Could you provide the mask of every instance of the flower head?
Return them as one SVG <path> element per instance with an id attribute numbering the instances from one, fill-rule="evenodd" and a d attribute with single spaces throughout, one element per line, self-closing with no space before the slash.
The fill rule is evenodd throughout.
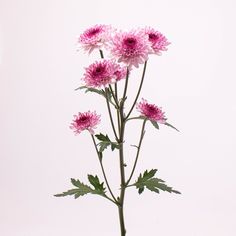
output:
<path id="1" fill-rule="evenodd" d="M 88 130 L 91 134 L 94 134 L 94 130 L 96 127 L 100 122 L 100 115 L 97 115 L 96 112 L 92 112 L 88 111 L 83 113 L 79 112 L 78 115 L 74 115 L 74 119 L 72 123 L 71 124 L 70 128 L 73 130 L 74 130 L 75 134 L 79 134 L 80 132 L 84 130 Z"/>
<path id="2" fill-rule="evenodd" d="M 81 45 L 83 49 L 89 53 L 90 53 L 95 49 L 100 49 L 101 47 L 106 46 L 107 43 L 110 37 L 111 29 L 112 29 L 111 26 L 105 25 L 96 25 L 92 27 L 91 27 L 84 31 L 84 33 L 80 35 L 78 41 Z"/>
<path id="3" fill-rule="evenodd" d="M 141 114 L 142 115 L 148 119 L 161 123 L 165 123 L 166 121 L 166 119 L 163 111 L 158 107 L 154 104 L 149 104 L 146 99 L 142 99 L 142 101 L 137 104 L 137 109 Z"/>
<path id="4" fill-rule="evenodd" d="M 167 49 L 166 47 L 171 43 L 169 42 L 168 42 L 167 38 L 159 32 L 152 28 L 148 27 L 144 29 L 145 34 L 149 35 L 148 36 L 149 41 L 151 44 L 151 48 L 152 46 L 153 51 L 152 53 L 156 54 L 161 55 L 161 51 L 166 51 Z"/>
<path id="5" fill-rule="evenodd" d="M 118 62 L 122 62 L 126 64 L 130 67 L 134 66 L 138 68 L 139 64 L 143 64 L 148 58 L 148 53 L 149 53 L 151 49 L 147 34 L 141 30 L 133 30 L 129 32 L 117 32 L 111 40 L 110 51 L 111 49 L 111 53 L 117 60 L 118 58 Z"/>
<path id="6" fill-rule="evenodd" d="M 126 69 L 118 64 L 111 60 L 100 60 L 102 61 L 97 61 L 89 66 L 88 68 L 85 68 L 85 73 L 83 79 L 87 87 L 97 87 L 106 86 L 110 84 L 125 78 L 126 74 Z"/>

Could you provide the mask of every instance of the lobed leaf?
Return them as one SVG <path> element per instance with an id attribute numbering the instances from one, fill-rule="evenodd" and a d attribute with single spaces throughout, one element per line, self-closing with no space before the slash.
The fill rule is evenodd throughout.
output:
<path id="1" fill-rule="evenodd" d="M 146 170 L 143 174 L 140 174 L 137 180 L 134 185 L 137 189 L 138 187 L 138 193 L 141 194 L 144 190 L 146 188 L 151 191 L 158 193 L 161 191 L 159 190 L 170 192 L 168 193 L 173 193 L 180 194 L 180 192 L 176 190 L 173 189 L 173 188 L 166 185 L 164 180 L 157 178 L 153 178 L 157 170 L 155 169 L 153 169 L 149 171 Z"/>

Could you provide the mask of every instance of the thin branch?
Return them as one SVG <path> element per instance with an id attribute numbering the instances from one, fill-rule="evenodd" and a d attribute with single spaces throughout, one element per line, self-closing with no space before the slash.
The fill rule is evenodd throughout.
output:
<path id="1" fill-rule="evenodd" d="M 118 203 L 111 189 L 107 179 L 105 171 L 103 165 L 102 160 L 100 156 L 99 151 L 97 147 L 97 145 L 95 139 L 93 135 L 91 135 L 94 145 L 95 148 L 98 156 L 99 161 L 102 171 L 106 184 L 111 195 L 114 200 L 115 201 L 111 200 L 116 204 Z M 108 198 L 110 200 L 108 196 L 105 197 Z"/>
<path id="2" fill-rule="evenodd" d="M 142 142 L 142 141 L 144 137 L 145 131 L 144 132 L 146 121 L 147 121 L 146 118 L 143 122 L 143 123 L 140 136 L 139 144 L 138 144 L 136 156 L 133 168 L 131 172 L 130 176 L 127 181 L 126 183 L 126 187 L 128 185 L 134 173 L 137 163 L 139 155 Z"/>
<path id="3" fill-rule="evenodd" d="M 102 50 L 101 49 L 99 50 L 101 58 L 104 59 L 104 55 Z"/>
<path id="4" fill-rule="evenodd" d="M 111 85 L 109 83 L 109 88 L 111 92 L 111 93 L 116 105 L 116 109 L 119 109 L 119 105 L 116 95 L 115 95 Z"/>
<path id="5" fill-rule="evenodd" d="M 126 117 L 126 119 L 129 117 L 136 104 L 137 101 L 140 94 L 144 79 L 146 70 L 147 62 L 146 60 L 144 64 L 142 76 L 139 88 L 136 96 L 132 106 L 129 112 Z"/>
<path id="6" fill-rule="evenodd" d="M 117 135 L 113 120 L 110 106 L 108 98 L 108 89 L 107 88 L 105 89 L 106 95 L 106 101 L 108 110 L 111 123 L 114 134 L 117 141 L 119 140 L 118 136 Z"/>

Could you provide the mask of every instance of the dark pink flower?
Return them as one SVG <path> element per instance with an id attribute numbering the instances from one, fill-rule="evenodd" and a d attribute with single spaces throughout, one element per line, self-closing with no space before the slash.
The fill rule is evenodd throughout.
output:
<path id="1" fill-rule="evenodd" d="M 74 119 L 72 123 L 71 124 L 70 128 L 76 133 L 74 134 L 79 134 L 80 132 L 84 130 L 88 130 L 91 134 L 94 134 L 94 130 L 96 127 L 100 122 L 100 115 L 97 115 L 96 112 L 92 112 L 88 111 L 83 113 L 79 112 L 78 115 L 74 115 Z"/>
<path id="2" fill-rule="evenodd" d="M 96 25 L 84 31 L 84 33 L 80 35 L 78 41 L 81 45 L 83 49 L 89 53 L 90 53 L 95 49 L 101 49 L 102 47 L 107 45 L 112 30 L 111 26 L 105 25 Z"/>
<path id="3" fill-rule="evenodd" d="M 141 114 L 143 116 L 147 118 L 148 119 L 155 121 L 159 123 L 164 123 L 166 122 L 166 118 L 165 117 L 164 112 L 162 112 L 161 108 L 158 107 L 154 104 L 149 104 L 146 99 L 142 99 L 142 101 L 137 104 L 137 109 Z"/>
<path id="4" fill-rule="evenodd" d="M 143 64 L 148 58 L 148 53 L 150 52 L 151 48 L 149 40 L 147 35 L 144 31 L 140 30 L 133 30 L 129 32 L 122 32 L 122 31 L 115 33 L 114 37 L 111 40 L 110 48 L 112 56 L 114 56 L 117 60 L 118 58 L 118 62 L 122 62 L 124 63 L 131 68 L 133 66 L 137 67 L 140 65 L 138 64 Z"/>
<path id="5" fill-rule="evenodd" d="M 152 28 L 148 27 L 144 29 L 145 34 L 149 35 L 148 36 L 149 41 L 151 44 L 151 48 L 152 46 L 153 51 L 152 53 L 156 54 L 161 55 L 161 51 L 166 51 L 167 49 L 167 47 L 170 43 L 164 35 Z"/>
<path id="6" fill-rule="evenodd" d="M 118 64 L 111 60 L 100 60 L 102 61 L 97 61 L 89 66 L 88 68 L 85 68 L 85 73 L 83 79 L 87 87 L 100 87 L 104 86 L 105 87 L 110 84 L 125 78 L 126 74 L 126 69 Z"/>

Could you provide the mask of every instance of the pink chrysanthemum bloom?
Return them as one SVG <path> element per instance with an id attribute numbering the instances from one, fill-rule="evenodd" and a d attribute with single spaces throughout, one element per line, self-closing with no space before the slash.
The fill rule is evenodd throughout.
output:
<path id="1" fill-rule="evenodd" d="M 149 35 L 148 36 L 149 41 L 151 44 L 151 46 L 153 50 L 152 54 L 153 53 L 159 55 L 161 55 L 161 51 L 166 51 L 167 49 L 167 47 L 170 43 L 164 35 L 152 28 L 148 27 L 144 29 L 145 34 Z"/>
<path id="2" fill-rule="evenodd" d="M 118 64 L 111 60 L 100 60 L 102 61 L 97 61 L 89 66 L 88 68 L 85 68 L 85 73 L 83 78 L 82 79 L 87 87 L 100 87 L 104 86 L 105 87 L 110 84 L 125 78 L 126 74 L 126 68 L 122 67 Z"/>
<path id="3" fill-rule="evenodd" d="M 84 33 L 80 35 L 78 41 L 82 47 L 86 52 L 87 50 L 89 54 L 95 49 L 100 49 L 104 46 L 106 46 L 110 38 L 110 35 L 112 30 L 111 26 L 105 25 L 96 25 L 84 31 Z"/>
<path id="4" fill-rule="evenodd" d="M 138 64 L 143 64 L 148 58 L 148 54 L 151 50 L 151 46 L 147 35 L 144 31 L 140 30 L 133 30 L 129 32 L 117 32 L 111 40 L 110 49 L 112 56 L 114 56 L 117 60 L 118 58 L 118 62 L 122 62 L 126 64 L 130 68 L 133 66 L 137 67 L 140 65 Z"/>
<path id="5" fill-rule="evenodd" d="M 156 122 L 164 124 L 166 121 L 166 119 L 163 111 L 158 107 L 154 104 L 149 104 L 146 99 L 142 99 L 142 101 L 137 104 L 137 109 L 141 114 L 142 116 L 146 117 L 146 118 Z"/>
<path id="6" fill-rule="evenodd" d="M 83 113 L 79 112 L 78 115 L 74 115 L 74 119 L 72 123 L 71 124 L 70 128 L 73 130 L 74 130 L 75 134 L 79 134 L 80 133 L 84 130 L 88 130 L 91 134 L 94 134 L 94 130 L 96 127 L 100 122 L 100 115 L 97 115 L 96 112 L 92 112 L 88 111 Z"/>

